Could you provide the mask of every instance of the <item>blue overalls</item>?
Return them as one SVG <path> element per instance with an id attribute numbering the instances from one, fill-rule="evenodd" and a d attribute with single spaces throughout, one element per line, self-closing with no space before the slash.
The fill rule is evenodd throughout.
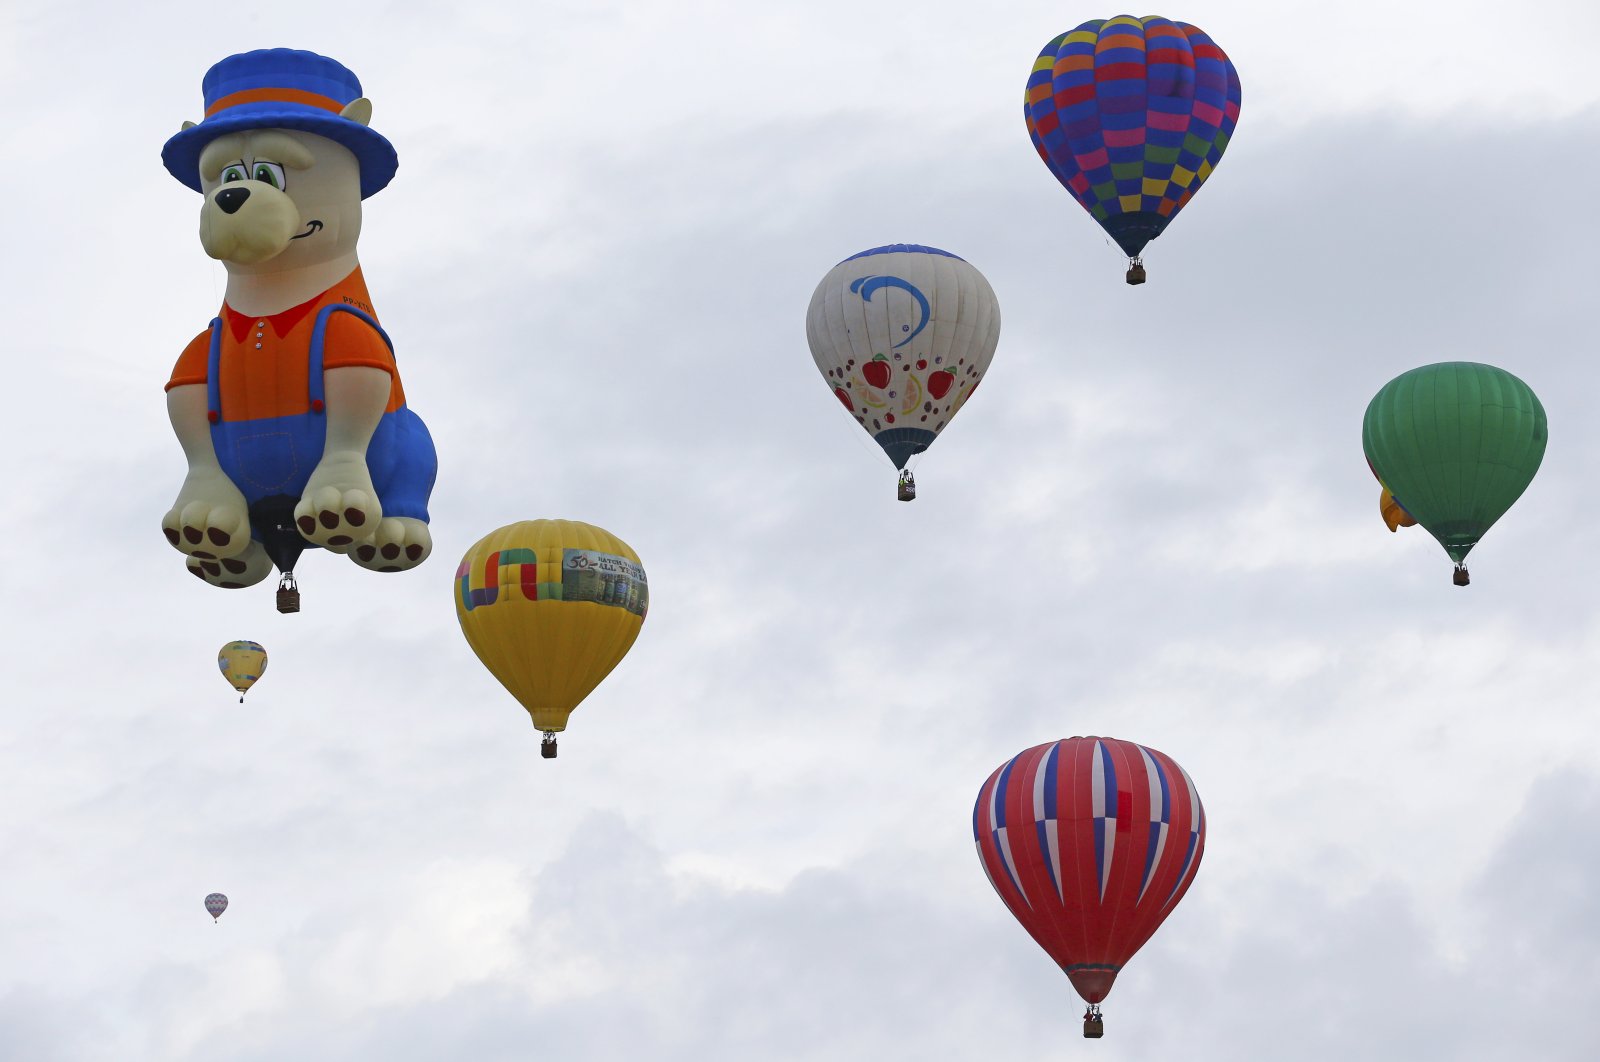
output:
<path id="1" fill-rule="evenodd" d="M 222 416 L 220 374 L 223 322 L 221 316 L 212 321 L 207 376 L 208 414 L 213 445 L 220 466 L 252 506 L 264 498 L 277 495 L 300 497 L 325 448 L 326 430 L 323 371 L 325 332 L 332 313 L 351 312 L 376 330 L 393 355 L 393 344 L 374 318 L 350 305 L 335 303 L 321 308 L 314 322 L 308 356 L 309 412 L 295 415 L 230 422 Z M 382 416 L 366 451 L 367 465 L 384 517 L 409 517 L 428 523 L 427 503 L 436 478 L 437 456 L 424 421 L 405 405 Z M 261 533 L 252 527 L 252 536 L 261 541 Z"/>

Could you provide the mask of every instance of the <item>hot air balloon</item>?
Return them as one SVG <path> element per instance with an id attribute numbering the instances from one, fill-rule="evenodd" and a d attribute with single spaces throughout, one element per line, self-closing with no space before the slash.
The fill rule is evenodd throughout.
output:
<path id="1" fill-rule="evenodd" d="M 1141 18 L 1123 15 L 1107 20 L 1091 20 L 1049 41 L 1036 60 L 1025 90 L 1025 120 L 1034 146 L 1049 169 L 1130 258 L 1126 283 L 1141 284 L 1146 278 L 1140 254 L 1147 243 L 1159 236 L 1202 186 L 1218 164 L 1234 132 L 1242 99 L 1239 77 L 1227 55 L 1198 27 L 1153 16 Z"/>
<path id="2" fill-rule="evenodd" d="M 1524 492 L 1541 463 L 1547 440 L 1547 419 L 1540 400 L 1522 380 L 1495 366 L 1468 362 L 1445 362 L 1415 368 L 1387 383 L 1369 403 L 1363 422 L 1363 446 L 1369 466 L 1396 502 L 1439 541 L 1455 564 L 1455 585 L 1469 585 L 1465 558 L 1483 536 Z"/>
<path id="3" fill-rule="evenodd" d="M 833 267 L 817 287 L 807 313 L 807 338 L 815 362 L 837 399 L 877 442 L 901 472 L 898 496 L 903 502 L 915 499 L 915 483 L 906 463 L 927 449 L 977 388 L 996 352 L 1001 316 L 994 292 L 979 270 L 949 252 L 921 245 L 895 244 L 862 251 Z"/>
<path id="4" fill-rule="evenodd" d="M 1380 496 L 1380 514 L 1385 524 L 1391 532 L 1397 531 L 1399 527 L 1406 527 L 1415 526 L 1416 521 L 1393 497 L 1387 487 L 1383 487 Z"/>
<path id="5" fill-rule="evenodd" d="M 204 898 L 204 906 L 206 911 L 213 916 L 214 922 L 218 920 L 227 907 L 229 901 L 225 894 L 218 893 L 211 893 Z"/>
<path id="6" fill-rule="evenodd" d="M 268 658 L 264 647 L 258 643 L 247 640 L 238 640 L 227 643 L 219 650 L 218 665 L 224 677 L 240 695 L 240 704 L 244 702 L 244 695 L 262 675 L 266 669 Z"/>
<path id="7" fill-rule="evenodd" d="M 1084 1035 L 1094 1037 L 1104 1032 L 1099 1007 L 1121 969 L 1169 915 L 1193 881 L 1205 847 L 1205 815 L 1191 778 L 1163 753 L 1131 742 L 1090 736 L 1070 738 L 1026 749 L 998 768 L 981 787 L 974 810 L 973 829 L 979 857 L 993 887 L 1019 922 L 1065 973 L 1087 1005 Z"/>
<path id="8" fill-rule="evenodd" d="M 455 572 L 455 607 L 465 637 L 482 662 L 528 711 L 535 727 L 544 733 L 540 754 L 547 759 L 556 757 L 556 734 L 565 730 L 570 713 L 610 673 L 636 640 L 649 606 L 646 574 L 635 552 L 623 540 L 596 526 L 569 520 L 534 520 L 511 524 L 487 535 L 470 549 Z"/>
<path id="9" fill-rule="evenodd" d="M 200 123 L 184 122 L 162 148 L 162 162 L 175 179 L 200 195 L 200 249 L 227 269 L 226 289 L 218 314 L 182 348 L 166 386 L 168 415 L 189 468 L 161 525 L 168 543 L 186 556 L 186 570 L 208 584 L 231 589 L 254 585 L 279 569 L 277 609 L 288 614 L 301 609 L 295 566 L 303 549 L 318 547 L 346 555 L 363 568 L 384 573 L 408 570 L 423 562 L 432 550 L 428 505 L 438 465 L 430 433 L 408 400 L 389 335 L 377 317 L 357 251 L 364 200 L 385 188 L 397 172 L 397 150 L 371 123 L 372 107 L 356 74 L 335 59 L 305 50 L 270 48 L 231 55 L 212 65 L 202 80 L 204 114 Z"/>

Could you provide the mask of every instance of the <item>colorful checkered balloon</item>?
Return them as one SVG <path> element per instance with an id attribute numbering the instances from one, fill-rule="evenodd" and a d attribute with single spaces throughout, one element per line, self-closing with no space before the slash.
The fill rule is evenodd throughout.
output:
<path id="1" fill-rule="evenodd" d="M 1120 16 L 1107 20 L 1092 20 L 1050 41 L 1042 51 L 1026 84 L 1025 119 L 1036 150 L 1055 176 L 1132 259 L 1157 237 L 1204 183 L 1218 163 L 1235 129 L 1242 94 L 1237 72 L 1223 51 L 1198 27 L 1157 17 Z"/>

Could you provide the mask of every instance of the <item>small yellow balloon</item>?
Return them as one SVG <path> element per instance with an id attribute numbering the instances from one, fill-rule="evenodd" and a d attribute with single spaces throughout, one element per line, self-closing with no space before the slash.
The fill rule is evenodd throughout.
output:
<path id="1" fill-rule="evenodd" d="M 565 729 L 571 712 L 610 673 L 634 643 L 648 610 L 648 584 L 638 556 L 625 542 L 601 528 L 579 521 L 537 520 L 510 524 L 484 537 L 466 553 L 454 577 L 456 612 L 466 639 L 485 666 L 527 710 L 535 727 L 546 734 L 541 751 L 546 758 L 555 757 L 555 734 Z"/>
<path id="2" fill-rule="evenodd" d="M 219 652 L 218 665 L 225 679 L 241 694 L 239 702 L 243 703 L 244 695 L 262 675 L 266 669 L 268 657 L 264 647 L 254 641 L 238 640 L 226 644 Z"/>
<path id="3" fill-rule="evenodd" d="M 1380 512 L 1386 525 L 1391 532 L 1395 532 L 1400 527 L 1407 527 L 1416 525 L 1416 520 L 1394 499 L 1389 490 L 1385 487 L 1382 491 L 1380 498 Z"/>

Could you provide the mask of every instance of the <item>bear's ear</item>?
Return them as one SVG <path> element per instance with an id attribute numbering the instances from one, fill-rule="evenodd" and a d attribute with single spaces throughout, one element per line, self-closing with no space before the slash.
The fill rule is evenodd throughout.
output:
<path id="1" fill-rule="evenodd" d="M 181 128 L 182 132 L 195 127 L 196 123 L 188 121 L 183 121 Z"/>
<path id="2" fill-rule="evenodd" d="M 362 97 L 348 103 L 340 112 L 341 116 L 354 121 L 364 126 L 369 126 L 372 112 L 372 104 L 367 98 Z"/>

